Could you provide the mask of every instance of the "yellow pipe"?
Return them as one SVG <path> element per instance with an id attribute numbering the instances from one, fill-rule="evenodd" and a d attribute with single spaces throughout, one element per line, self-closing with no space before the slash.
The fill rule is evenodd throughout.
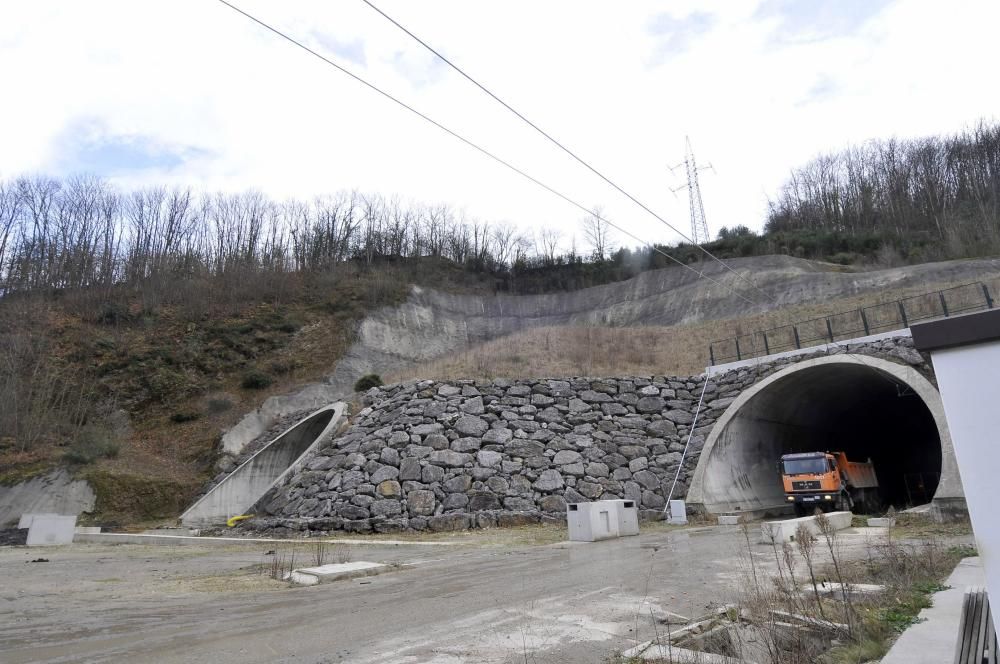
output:
<path id="1" fill-rule="evenodd" d="M 249 519 L 255 516 L 251 514 L 243 514 L 245 515 L 234 516 L 228 519 L 226 523 L 228 527 L 233 527 L 237 523 L 241 521 Z"/>

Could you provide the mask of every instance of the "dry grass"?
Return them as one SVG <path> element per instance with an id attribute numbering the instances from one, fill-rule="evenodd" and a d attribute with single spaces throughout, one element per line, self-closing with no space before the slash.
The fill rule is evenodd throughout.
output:
<path id="1" fill-rule="evenodd" d="M 653 326 L 619 328 L 591 326 L 542 327 L 523 331 L 478 345 L 442 358 L 423 363 L 384 377 L 389 383 L 414 378 L 430 378 L 438 380 L 508 378 L 531 376 L 561 377 L 566 376 L 684 375 L 701 372 L 709 363 L 709 345 L 712 341 L 798 322 L 953 286 L 959 283 L 936 283 L 814 303 L 796 305 L 758 314 L 671 327 Z M 1000 278 L 984 280 L 994 295 L 1000 293 Z"/>

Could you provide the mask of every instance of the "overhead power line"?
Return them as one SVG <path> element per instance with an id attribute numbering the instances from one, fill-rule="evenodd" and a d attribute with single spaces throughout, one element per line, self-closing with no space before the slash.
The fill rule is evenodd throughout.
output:
<path id="1" fill-rule="evenodd" d="M 769 299 L 775 299 L 771 295 L 764 291 L 749 278 L 737 271 L 703 247 L 698 241 L 697 235 L 694 239 L 689 237 L 593 166 L 491 91 L 442 54 L 396 20 L 380 9 L 369 0 L 361 0 L 367 5 L 444 62 L 463 77 L 504 107 L 545 138 L 645 211 L 696 247 L 707 256 L 721 265 Z"/>
<path id="2" fill-rule="evenodd" d="M 693 180 L 695 189 L 692 193 L 691 206 L 693 239 L 687 236 L 590 164 L 492 92 L 438 51 L 393 18 L 380 9 L 369 0 L 361 0 L 366 4 L 444 62 L 463 77 L 492 98 L 548 140 L 641 208 L 695 246 L 705 254 L 769 299 L 775 301 L 775 297 L 764 291 L 751 280 L 731 267 L 706 249 L 697 241 L 701 231 L 707 241 L 708 235 L 700 192 L 697 182 L 697 171 L 689 139 L 686 139 L 688 158 L 684 159 L 688 169 L 689 187 Z M 569 199 L 520 171 L 517 171 L 536 183 L 584 210 L 583 206 Z M 692 268 L 656 248 L 652 243 L 646 243 L 650 247 L 687 268 Z M 609 225 L 639 241 L 643 241 L 627 231 L 604 219 Z M 884 375 L 858 355 L 859 361 L 880 375 Z M 732 289 L 727 289 L 748 302 L 753 302 Z M 833 345 L 840 347 L 840 342 L 832 341 Z"/>
<path id="3" fill-rule="evenodd" d="M 702 271 L 687 264 L 607 219 L 596 214 L 585 206 L 565 195 L 505 160 L 440 123 L 413 107 L 321 54 L 294 38 L 226 0 L 217 0 L 222 4 L 262 27 L 329 65 L 375 92 L 414 114 L 470 147 L 509 169 L 533 183 L 583 211 L 596 217 L 605 223 L 684 268 L 721 287 L 750 304 L 759 304 L 725 284 L 709 276 Z M 722 264 L 742 278 L 740 274 Z"/>

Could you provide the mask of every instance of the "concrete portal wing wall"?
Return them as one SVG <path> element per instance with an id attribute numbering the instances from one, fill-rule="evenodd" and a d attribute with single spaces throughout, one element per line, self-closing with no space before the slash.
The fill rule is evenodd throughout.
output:
<path id="1" fill-rule="evenodd" d="M 187 526 L 200 526 L 221 524 L 233 516 L 241 515 L 272 487 L 290 473 L 298 470 L 306 458 L 322 442 L 335 432 L 342 422 L 346 407 L 342 401 L 320 409 L 301 420 L 249 458 L 221 482 L 198 500 L 181 517 L 181 522 Z"/>
<path id="2" fill-rule="evenodd" d="M 711 513 L 742 511 L 757 512 L 780 511 L 787 508 L 776 465 L 780 456 L 806 440 L 817 448 L 838 449 L 838 440 L 824 439 L 823 427 L 831 422 L 842 423 L 878 393 L 895 389 L 912 399 L 918 397 L 932 417 L 931 436 L 935 427 L 940 446 L 940 476 L 932 502 L 947 511 L 964 510 L 964 496 L 941 398 L 933 384 L 912 367 L 869 356 L 842 354 L 802 361 L 772 375 L 747 389 L 728 407 L 710 432 L 700 456 L 687 497 L 692 507 Z"/>

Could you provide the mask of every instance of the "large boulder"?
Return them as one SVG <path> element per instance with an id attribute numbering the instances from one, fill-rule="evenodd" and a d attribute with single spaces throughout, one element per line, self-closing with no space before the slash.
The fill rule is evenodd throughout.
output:
<path id="1" fill-rule="evenodd" d="M 553 470 L 545 470 L 540 474 L 538 479 L 534 482 L 533 486 L 537 491 L 550 492 L 565 486 L 564 481 L 559 471 Z"/>
<path id="2" fill-rule="evenodd" d="M 635 407 L 638 412 L 648 414 L 661 412 L 666 404 L 664 398 L 657 396 L 644 396 L 638 400 Z"/>
<path id="3" fill-rule="evenodd" d="M 481 418 L 473 415 L 465 415 L 457 419 L 453 427 L 457 432 L 463 436 L 478 437 L 482 437 L 485 432 L 489 429 L 489 424 Z"/>
<path id="4" fill-rule="evenodd" d="M 445 514 L 429 518 L 427 524 L 430 530 L 435 531 L 452 531 L 468 529 L 470 526 L 470 515 L 465 513 L 455 513 L 453 514 Z"/>
<path id="5" fill-rule="evenodd" d="M 445 467 L 462 467 L 466 464 L 471 462 L 473 458 L 470 454 L 462 453 L 451 450 L 438 450 L 431 453 L 428 457 L 428 461 L 432 464 Z"/>
<path id="6" fill-rule="evenodd" d="M 436 500 L 433 491 L 425 490 L 415 490 L 409 492 L 406 497 L 407 504 L 410 515 L 428 516 L 433 514 L 436 504 Z"/>

